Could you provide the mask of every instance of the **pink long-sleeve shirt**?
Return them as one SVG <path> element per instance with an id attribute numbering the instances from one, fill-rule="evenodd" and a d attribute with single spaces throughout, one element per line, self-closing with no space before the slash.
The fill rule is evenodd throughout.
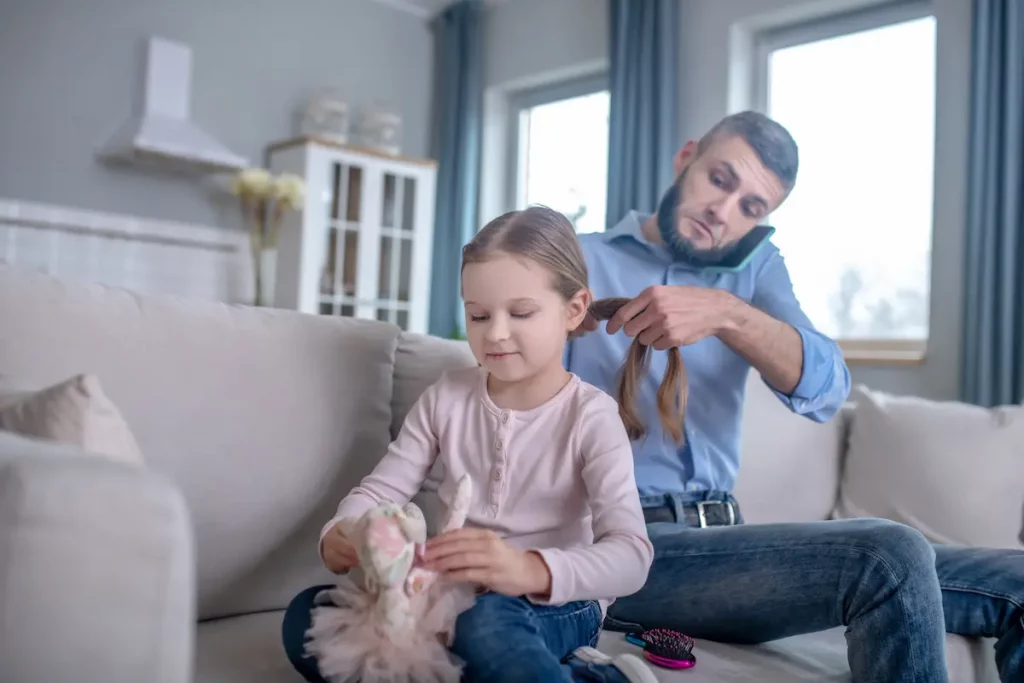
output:
<path id="1" fill-rule="evenodd" d="M 634 477 L 632 449 L 613 398 L 575 375 L 554 397 L 535 409 L 521 411 L 498 408 L 486 390 L 487 373 L 482 367 L 449 371 L 425 390 L 408 414 L 400 432 L 378 465 L 339 505 L 336 516 L 324 526 L 321 538 L 339 519 L 358 516 L 385 499 L 401 505 L 418 493 L 436 460 L 443 462 L 443 478 L 436 492 L 444 506 L 449 506 L 458 481 L 467 474 L 474 485 L 466 526 L 491 529 L 515 548 L 538 551 L 551 571 L 551 595 L 543 604 L 561 604 L 577 600 L 598 600 L 604 610 L 616 598 L 631 594 L 643 587 L 653 558 Z"/>

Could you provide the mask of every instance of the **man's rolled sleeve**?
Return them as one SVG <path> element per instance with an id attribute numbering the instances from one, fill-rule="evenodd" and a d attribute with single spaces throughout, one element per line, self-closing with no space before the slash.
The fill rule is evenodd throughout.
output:
<path id="1" fill-rule="evenodd" d="M 789 324 L 797 331 L 801 338 L 803 363 L 800 380 L 792 393 L 786 394 L 768 385 L 775 395 L 792 411 L 819 422 L 826 422 L 839 411 L 850 393 L 851 379 L 842 351 L 836 342 L 816 329 L 804 312 L 797 299 L 783 258 L 776 249 L 762 268 L 757 277 L 755 293 L 751 304 L 775 318 Z"/>
<path id="2" fill-rule="evenodd" d="M 841 350 L 835 342 L 813 329 L 794 325 L 801 338 L 803 353 L 803 366 L 800 380 L 791 394 L 787 395 L 769 386 L 775 395 L 794 412 L 820 422 L 826 421 L 835 415 L 844 403 L 850 391 L 850 377 Z"/>

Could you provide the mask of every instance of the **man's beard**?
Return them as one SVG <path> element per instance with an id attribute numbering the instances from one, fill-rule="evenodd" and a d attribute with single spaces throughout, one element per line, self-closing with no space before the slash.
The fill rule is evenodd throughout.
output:
<path id="1" fill-rule="evenodd" d="M 676 225 L 677 208 L 683 200 L 681 188 L 688 169 L 687 167 L 677 178 L 661 199 L 657 215 L 657 222 L 659 233 L 674 260 L 696 267 L 716 266 L 727 260 L 738 246 L 738 242 L 703 249 L 695 246 L 692 241 L 680 234 Z"/>

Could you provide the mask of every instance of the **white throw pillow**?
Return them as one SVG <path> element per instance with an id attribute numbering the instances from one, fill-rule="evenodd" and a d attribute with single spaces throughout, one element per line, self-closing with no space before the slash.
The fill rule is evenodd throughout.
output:
<path id="1" fill-rule="evenodd" d="M 950 401 L 936 401 L 915 397 L 895 396 L 857 385 L 850 399 L 857 405 L 850 429 L 848 450 L 835 518 L 878 517 L 904 523 L 921 531 L 931 542 L 997 548 L 1021 548 L 1021 513 L 1024 502 L 1024 406 L 1007 406 L 991 409 Z"/>
<path id="2" fill-rule="evenodd" d="M 92 374 L 81 374 L 38 391 L 17 391 L 0 397 L 0 429 L 27 436 L 79 447 L 85 451 L 132 465 L 143 465 L 143 459 L 136 441 L 124 417 L 104 392 L 97 377 Z"/>

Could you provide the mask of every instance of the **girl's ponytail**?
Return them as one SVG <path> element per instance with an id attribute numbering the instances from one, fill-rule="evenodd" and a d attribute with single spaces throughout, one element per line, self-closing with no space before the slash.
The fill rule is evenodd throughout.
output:
<path id="1" fill-rule="evenodd" d="M 687 395 L 687 381 L 686 370 L 678 348 L 673 347 L 668 350 L 668 362 L 666 372 L 658 389 L 657 398 L 659 417 L 664 430 L 678 443 L 682 444 Z M 630 439 L 635 440 L 642 438 L 646 432 L 646 428 L 636 409 L 638 386 L 649 365 L 650 353 L 649 347 L 634 339 L 620 373 L 618 399 L 620 416 Z M 629 302 L 629 298 L 616 297 L 597 300 L 591 304 L 589 311 L 598 321 L 610 319 L 624 305 Z"/>

